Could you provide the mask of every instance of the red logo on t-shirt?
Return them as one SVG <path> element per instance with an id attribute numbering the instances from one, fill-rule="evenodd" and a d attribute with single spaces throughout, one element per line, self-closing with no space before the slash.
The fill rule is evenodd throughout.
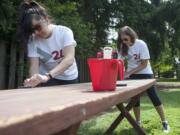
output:
<path id="1" fill-rule="evenodd" d="M 135 60 L 140 59 L 140 55 L 138 54 L 133 54 Z"/>
<path id="2" fill-rule="evenodd" d="M 53 51 L 52 54 L 54 60 L 60 59 L 60 58 L 64 57 L 62 50 L 58 51 Z"/>

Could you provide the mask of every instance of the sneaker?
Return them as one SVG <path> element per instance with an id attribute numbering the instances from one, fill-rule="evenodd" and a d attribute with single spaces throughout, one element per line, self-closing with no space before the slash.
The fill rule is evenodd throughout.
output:
<path id="1" fill-rule="evenodd" d="M 170 131 L 170 127 L 167 121 L 163 121 L 165 122 L 162 122 L 163 128 L 163 132 L 165 133 L 169 133 Z"/>

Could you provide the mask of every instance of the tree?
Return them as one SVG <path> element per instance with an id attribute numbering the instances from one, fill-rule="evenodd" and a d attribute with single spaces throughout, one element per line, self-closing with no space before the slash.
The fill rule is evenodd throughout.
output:
<path id="1" fill-rule="evenodd" d="M 138 33 L 139 37 L 147 42 L 150 50 L 152 63 L 155 68 L 156 69 L 160 69 L 173 70 L 173 59 L 174 55 L 179 55 L 179 40 L 178 35 L 180 30 L 179 27 L 179 8 L 180 10 L 179 5 L 180 2 L 177 0 L 166 1 L 160 0 L 150 0 L 152 1 L 144 0 L 135 1 L 133 0 L 112 0 L 111 2 L 113 6 L 114 13 L 114 17 L 116 21 L 116 28 L 118 29 L 124 25 L 128 25 L 132 27 Z M 169 67 L 170 68 L 165 68 L 165 67 Z M 163 66 L 164 64 L 164 68 L 162 68 Z"/>
<path id="2" fill-rule="evenodd" d="M 80 0 L 79 4 L 80 2 L 81 4 L 79 6 L 79 12 L 81 16 L 85 22 L 89 22 L 93 24 L 94 24 L 95 28 L 95 34 L 96 34 L 94 47 L 93 50 L 96 53 L 102 47 L 106 46 L 108 44 L 107 35 L 108 34 L 107 31 L 109 28 L 110 22 L 110 18 L 112 15 L 112 13 L 111 4 L 109 0 L 89 0 L 83 1 L 85 0 Z"/>

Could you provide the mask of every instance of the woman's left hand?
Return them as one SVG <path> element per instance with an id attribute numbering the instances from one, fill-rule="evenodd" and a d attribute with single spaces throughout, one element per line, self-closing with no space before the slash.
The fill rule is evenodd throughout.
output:
<path id="1" fill-rule="evenodd" d="M 24 86 L 27 87 L 34 87 L 41 83 L 44 83 L 48 81 L 49 79 L 49 77 L 45 75 L 38 74 L 34 74 L 31 78 L 26 79 L 24 82 Z"/>

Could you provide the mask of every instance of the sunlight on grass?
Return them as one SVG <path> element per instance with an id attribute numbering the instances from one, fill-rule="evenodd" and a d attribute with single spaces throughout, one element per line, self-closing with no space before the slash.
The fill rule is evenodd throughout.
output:
<path id="1" fill-rule="evenodd" d="M 166 90 L 158 92 L 158 94 L 160 97 L 164 105 L 166 115 L 169 122 L 171 128 L 171 132 L 167 135 L 178 135 L 180 132 L 180 89 L 173 89 L 169 90 Z M 114 108 L 108 112 L 98 116 L 83 123 L 78 133 L 78 135 L 103 135 L 103 134 L 117 116 L 118 116 L 119 112 L 117 109 Z M 142 120 L 142 126 L 145 130 L 148 135 L 165 135 L 162 131 L 162 127 L 160 119 L 151 102 L 147 96 L 143 96 L 141 100 L 141 104 L 142 116 L 141 114 Z M 113 135 L 137 135 L 136 132 L 128 122 L 124 119 L 114 132 Z"/>

